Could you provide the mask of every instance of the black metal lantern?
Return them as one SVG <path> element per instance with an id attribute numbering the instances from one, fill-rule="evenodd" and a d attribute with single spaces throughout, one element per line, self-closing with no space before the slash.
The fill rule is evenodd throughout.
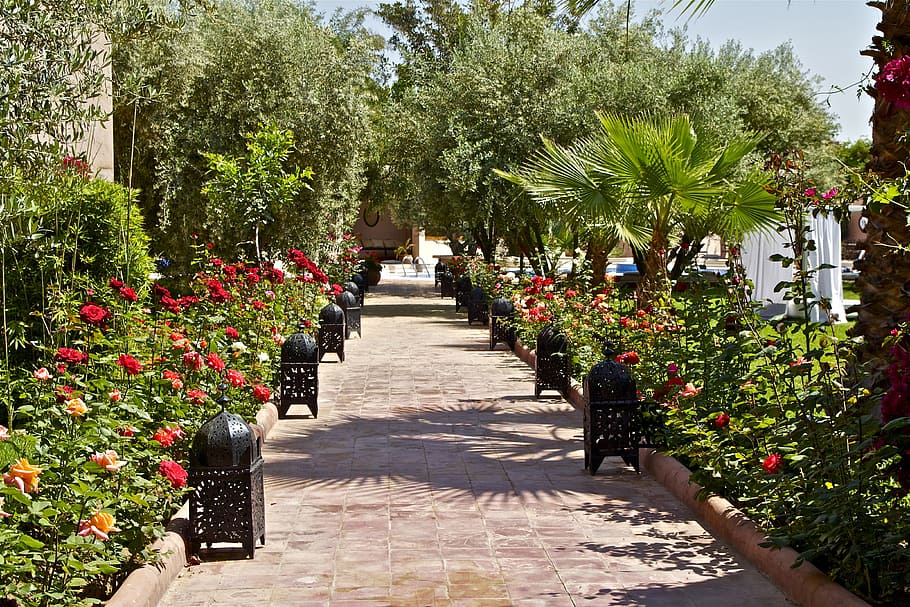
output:
<path id="1" fill-rule="evenodd" d="M 567 353 L 567 340 L 565 334 L 552 324 L 548 324 L 538 334 L 536 345 L 535 396 L 539 397 L 542 391 L 550 389 L 565 393 L 569 383 L 569 361 Z"/>
<path id="2" fill-rule="evenodd" d="M 349 339 L 353 331 L 357 331 L 358 337 L 362 337 L 361 326 L 361 309 L 354 294 L 348 291 L 344 291 L 336 297 L 336 303 L 344 310 L 345 326 L 345 339 Z"/>
<path id="3" fill-rule="evenodd" d="M 263 469 L 260 440 L 255 436 L 251 427 L 240 417 L 223 410 L 202 425 L 194 438 L 189 458 L 188 483 L 193 489 L 190 499 L 191 553 L 196 554 L 204 542 L 209 549 L 216 542 L 241 543 L 248 557 L 253 558 L 256 539 L 265 544 Z M 229 399 L 224 396 L 218 400 L 224 405 Z"/>
<path id="4" fill-rule="evenodd" d="M 473 285 L 470 279 L 466 276 L 461 276 L 455 283 L 455 311 L 458 312 L 461 307 L 467 307 L 469 295 Z"/>
<path id="5" fill-rule="evenodd" d="M 357 305 L 363 306 L 364 295 L 364 291 L 360 289 L 356 282 L 352 280 L 346 283 L 343 287 L 344 291 L 352 294 L 357 302 Z"/>
<path id="6" fill-rule="evenodd" d="M 306 405 L 315 419 L 318 415 L 318 377 L 319 349 L 316 340 L 311 336 L 303 332 L 304 328 L 301 324 L 299 332 L 290 335 L 283 344 L 281 354 L 281 394 L 279 410 L 279 419 L 285 418 L 291 405 Z"/>
<path id="7" fill-rule="evenodd" d="M 489 339 L 489 346 L 490 350 L 495 349 L 496 344 L 500 342 L 507 344 L 510 349 L 514 349 L 516 341 L 514 328 L 511 324 L 514 314 L 514 305 L 511 300 L 503 298 L 497 298 L 492 301 L 490 308 Z"/>
<path id="8" fill-rule="evenodd" d="M 360 302 L 362 306 L 363 304 L 364 296 L 368 289 L 368 283 L 364 276 L 360 274 L 355 274 L 351 277 L 351 281 L 358 287 L 360 295 Z"/>
<path id="9" fill-rule="evenodd" d="M 441 282 L 442 276 L 444 274 L 447 272 L 447 267 L 445 263 L 440 260 L 436 264 L 434 270 L 434 288 L 439 287 Z"/>
<path id="10" fill-rule="evenodd" d="M 470 292 L 467 299 L 468 323 L 470 325 L 475 321 L 480 321 L 483 325 L 487 323 L 488 310 L 487 307 L 486 295 L 482 287 L 474 287 Z"/>
<path id="11" fill-rule="evenodd" d="M 635 383 L 625 366 L 613 360 L 616 354 L 609 343 L 602 348 L 605 360 L 593 366 L 584 382 L 584 437 L 585 469 L 594 475 L 606 456 L 621 456 L 624 462 L 639 471 L 639 448 L 641 444 L 641 433 L 640 406 Z"/>
<path id="12" fill-rule="evenodd" d="M 343 309 L 336 304 L 330 303 L 321 309 L 319 316 L 319 329 L 318 333 L 319 355 L 319 362 L 327 352 L 334 352 L 338 357 L 340 362 L 344 362 L 344 342 L 345 318 Z"/>
<path id="13" fill-rule="evenodd" d="M 440 289 L 442 298 L 451 297 L 455 297 L 454 276 L 452 273 L 447 270 L 440 275 Z"/>

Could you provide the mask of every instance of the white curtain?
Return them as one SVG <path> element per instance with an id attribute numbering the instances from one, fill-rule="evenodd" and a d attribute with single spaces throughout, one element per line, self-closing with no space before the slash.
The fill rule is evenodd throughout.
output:
<path id="1" fill-rule="evenodd" d="M 810 320 L 814 322 L 826 322 L 829 314 L 838 323 L 847 322 L 843 296 L 841 257 L 841 232 L 840 225 L 832 215 L 824 216 L 820 214 L 816 217 L 807 217 L 810 229 L 806 239 L 815 241 L 815 250 L 806 253 L 808 269 L 813 271 L 810 289 L 819 298 L 828 300 L 831 309 L 826 312 L 818 305 L 811 306 Z M 803 315 L 801 308 L 790 302 L 787 313 L 792 316 Z M 826 264 L 834 267 L 829 269 L 818 269 Z"/>
<path id="2" fill-rule="evenodd" d="M 779 262 L 769 260 L 772 255 L 779 254 L 785 257 L 792 255 L 792 251 L 784 246 L 787 240 L 786 236 L 775 231 L 751 233 L 742 245 L 742 259 L 747 275 L 754 284 L 752 300 L 765 304 L 769 308 L 777 308 L 786 303 L 786 311 L 789 316 L 802 316 L 801 306 L 784 301 L 785 290 L 774 293 L 775 286 L 783 281 L 793 281 L 792 268 L 783 268 Z M 815 240 L 815 251 L 806 252 L 807 268 L 815 271 L 809 289 L 819 297 L 829 300 L 831 316 L 838 322 L 846 322 L 846 312 L 844 307 L 841 266 L 841 235 L 840 226 L 833 216 L 807 217 L 810 229 L 806 239 Z M 810 311 L 810 320 L 818 322 L 827 320 L 827 313 L 816 304 Z M 824 265 L 831 265 L 833 269 L 817 269 Z"/>
<path id="3" fill-rule="evenodd" d="M 785 256 L 790 254 L 789 250 L 784 247 L 786 237 L 774 231 L 752 232 L 747 236 L 741 248 L 741 256 L 743 265 L 749 278 L 753 283 L 752 300 L 768 305 L 784 304 L 785 289 L 774 293 L 775 286 L 784 281 L 792 281 L 792 268 L 783 268 L 779 262 L 775 262 L 768 260 L 772 255 L 779 254 Z"/>

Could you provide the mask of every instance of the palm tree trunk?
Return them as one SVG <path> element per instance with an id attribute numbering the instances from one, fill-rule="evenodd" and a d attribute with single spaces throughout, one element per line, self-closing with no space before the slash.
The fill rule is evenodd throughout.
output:
<path id="1" fill-rule="evenodd" d="M 643 310 L 653 303 L 660 300 L 669 291 L 669 280 L 666 265 L 666 251 L 668 244 L 668 236 L 659 229 L 655 228 L 648 248 L 644 257 L 644 268 L 637 288 L 638 307 Z"/>
<path id="2" fill-rule="evenodd" d="M 865 346 L 861 358 L 870 364 L 874 384 L 882 384 L 890 356 L 881 343 L 892 329 L 905 319 L 910 303 L 910 255 L 893 246 L 910 244 L 906 210 L 896 205 L 886 205 L 878 212 L 867 209 L 863 213 L 868 219 L 864 259 L 857 264 L 860 274 L 857 283 L 861 298 L 854 333 L 865 337 Z M 884 178 L 899 178 L 905 175 L 910 149 L 903 139 L 910 125 L 910 112 L 895 107 L 879 95 L 877 90 L 869 86 L 867 92 L 875 101 L 872 119 L 872 136 L 871 159 L 868 168 Z M 870 1 L 866 4 L 882 11 L 882 18 L 877 27 L 883 35 L 873 37 L 871 48 L 861 53 L 873 58 L 879 71 L 888 61 L 910 53 L 910 3 L 906 0 Z"/>

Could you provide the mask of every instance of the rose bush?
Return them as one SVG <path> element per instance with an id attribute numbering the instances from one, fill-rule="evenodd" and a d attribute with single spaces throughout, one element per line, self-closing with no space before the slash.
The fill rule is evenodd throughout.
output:
<path id="1" fill-rule="evenodd" d="M 19 605 L 88 605 L 108 596 L 130 570 L 154 558 L 147 548 L 185 498 L 187 453 L 195 431 L 221 407 L 213 400 L 223 393 L 230 409 L 250 420 L 271 395 L 284 336 L 297 330 L 298 320 L 313 325 L 331 287 L 325 273 L 299 250 L 289 253 L 294 273 L 287 275 L 270 264 L 228 263 L 210 256 L 208 247 L 197 243 L 196 273 L 183 285 L 174 277 L 162 276 L 156 283 L 129 285 L 124 278 L 80 279 L 81 290 L 59 299 L 44 317 L 56 339 L 38 347 L 31 365 L 11 369 L 8 379 L 14 399 L 10 402 L 0 437 L 0 467 L 4 482 L 0 492 L 0 597 L 14 597 Z"/>

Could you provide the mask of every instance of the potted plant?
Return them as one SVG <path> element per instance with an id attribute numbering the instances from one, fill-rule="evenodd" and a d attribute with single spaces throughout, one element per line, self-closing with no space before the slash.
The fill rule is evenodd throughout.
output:
<path id="1" fill-rule="evenodd" d="M 374 286 L 378 284 L 381 278 L 382 266 L 376 253 L 372 253 L 363 260 L 363 265 L 367 272 L 367 281 L 370 286 Z"/>

